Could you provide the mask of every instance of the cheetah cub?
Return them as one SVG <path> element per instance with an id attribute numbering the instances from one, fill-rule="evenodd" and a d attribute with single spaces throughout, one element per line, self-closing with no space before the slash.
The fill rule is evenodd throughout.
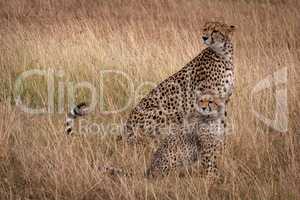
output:
<path id="1" fill-rule="evenodd" d="M 196 98 L 195 109 L 187 118 L 185 125 L 166 137 L 160 144 L 160 145 L 156 151 L 152 156 L 151 163 L 146 172 L 146 176 L 151 177 L 156 177 L 159 175 L 166 175 L 172 170 L 180 168 L 186 168 L 197 162 L 201 165 L 204 170 L 206 175 L 218 175 L 217 164 L 217 158 L 223 145 L 225 133 L 224 119 L 225 99 L 220 98 L 217 94 L 211 91 L 198 93 Z"/>

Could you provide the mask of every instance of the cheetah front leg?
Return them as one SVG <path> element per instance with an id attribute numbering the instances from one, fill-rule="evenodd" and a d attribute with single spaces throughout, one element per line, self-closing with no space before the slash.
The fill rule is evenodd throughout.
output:
<path id="1" fill-rule="evenodd" d="M 210 181 L 217 182 L 222 182 L 223 180 L 222 174 L 221 174 L 219 169 L 218 168 L 218 161 L 221 155 L 221 147 L 223 145 L 218 142 L 218 144 L 209 144 L 209 143 L 204 145 L 204 149 L 202 151 L 200 161 L 201 159 L 201 164 L 204 170 L 205 174 L 205 175 Z"/>

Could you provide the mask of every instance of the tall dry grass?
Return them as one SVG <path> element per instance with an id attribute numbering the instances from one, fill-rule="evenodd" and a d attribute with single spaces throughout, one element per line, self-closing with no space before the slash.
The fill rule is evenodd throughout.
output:
<path id="1" fill-rule="evenodd" d="M 83 0 L 32 1 L 2 0 L 0 4 L 0 60 L 1 76 L 0 161 L 0 199 L 195 199 L 300 199 L 300 162 L 299 113 L 300 15 L 300 3 L 295 0 L 216 1 L 192 0 L 188 2 L 180 0 L 168 1 L 127 1 L 115 0 L 111 1 Z M 236 89 L 230 104 L 230 117 L 233 130 L 229 138 L 222 168 L 225 179 L 224 183 L 209 188 L 204 179 L 196 176 L 180 178 L 174 175 L 155 181 L 147 180 L 141 177 L 148 161 L 149 148 L 141 149 L 142 153 L 132 152 L 117 145 L 111 137 L 101 137 L 95 134 L 86 134 L 85 136 L 67 137 L 63 134 L 63 123 L 64 115 L 58 112 L 57 91 L 59 81 L 65 83 L 70 82 L 88 81 L 100 89 L 99 72 L 104 69 L 120 70 L 133 77 L 135 87 L 145 81 L 158 83 L 179 69 L 205 47 L 200 40 L 201 27 L 204 21 L 223 20 L 239 27 L 234 37 L 235 53 L 234 61 L 236 68 Z M 49 69 L 65 72 L 63 77 L 55 77 L 55 114 L 26 114 L 14 105 L 14 83 L 21 73 L 33 69 Z M 281 133 L 266 125 L 255 116 L 252 109 L 272 119 L 276 115 L 274 106 L 277 89 L 287 88 L 288 116 L 288 131 Z M 47 88 L 46 79 L 39 77 L 30 77 L 22 86 L 21 96 L 24 103 L 33 107 L 39 107 L 47 104 Z M 116 77 L 107 77 L 102 85 L 104 94 L 104 109 L 114 109 L 122 106 L 128 97 L 126 83 Z M 262 80 L 283 68 L 288 69 L 287 82 L 251 95 L 253 88 Z M 131 178 L 119 178 L 102 175 L 97 168 L 105 163 L 119 165 L 133 170 L 137 174 Z M 107 124 L 118 122 L 126 116 L 130 109 L 116 115 L 102 115 L 98 108 L 88 119 L 93 122 L 103 122 Z M 77 94 L 76 100 L 88 100 L 89 92 L 80 89 Z M 144 87 L 144 93 L 149 91 L 150 87 Z"/>

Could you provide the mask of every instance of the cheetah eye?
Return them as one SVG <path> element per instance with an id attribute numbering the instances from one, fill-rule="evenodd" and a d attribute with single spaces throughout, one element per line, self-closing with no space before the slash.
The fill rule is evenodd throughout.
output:
<path id="1" fill-rule="evenodd" d="M 210 100 L 209 101 L 210 104 L 214 102 Z"/>
<path id="2" fill-rule="evenodd" d="M 203 31 L 207 31 L 207 28 L 204 28 Z"/>

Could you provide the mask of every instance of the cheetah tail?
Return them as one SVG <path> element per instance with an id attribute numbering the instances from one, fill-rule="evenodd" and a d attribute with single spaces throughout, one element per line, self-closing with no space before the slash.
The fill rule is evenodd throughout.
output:
<path id="1" fill-rule="evenodd" d="M 67 115 L 66 117 L 65 128 L 65 132 L 67 135 L 71 135 L 73 132 L 74 120 L 78 117 L 80 117 L 86 115 L 88 112 L 88 108 L 86 104 L 84 102 L 77 105 L 73 108 L 70 111 Z"/>

